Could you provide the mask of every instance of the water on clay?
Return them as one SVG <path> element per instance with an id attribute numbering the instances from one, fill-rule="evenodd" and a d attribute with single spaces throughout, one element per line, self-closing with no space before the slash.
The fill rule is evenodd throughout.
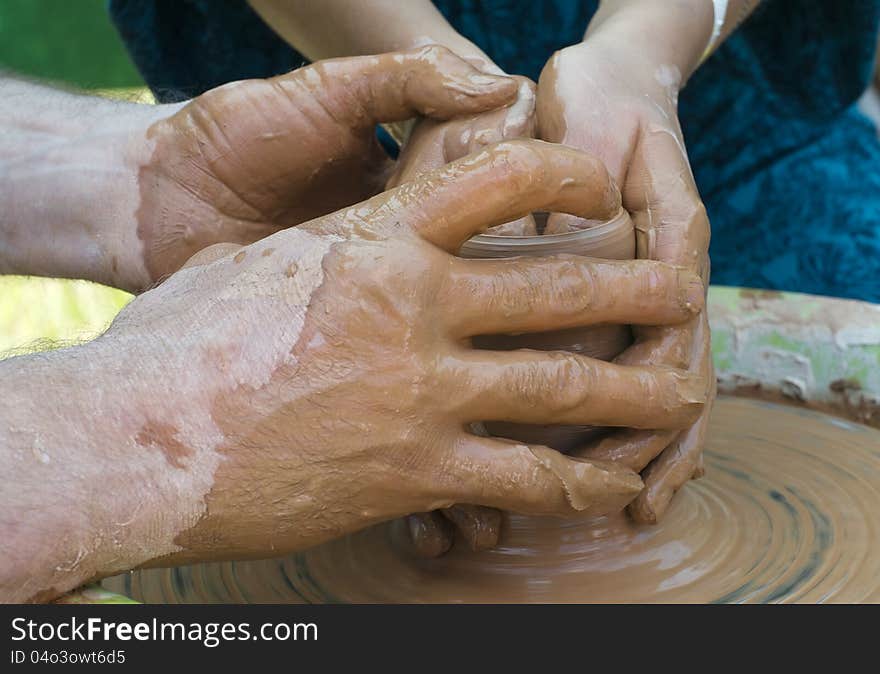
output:
<path id="1" fill-rule="evenodd" d="M 149 602 L 880 602 L 880 431 L 814 411 L 740 398 L 721 398 L 714 408 L 706 455 L 707 476 L 682 488 L 660 524 L 636 526 L 623 516 L 585 520 L 506 516 L 499 548 L 475 554 L 460 542 L 442 559 L 422 559 L 413 554 L 402 520 L 386 523 L 284 559 L 199 565 L 191 567 L 138 571 L 104 581 L 107 588 Z"/>

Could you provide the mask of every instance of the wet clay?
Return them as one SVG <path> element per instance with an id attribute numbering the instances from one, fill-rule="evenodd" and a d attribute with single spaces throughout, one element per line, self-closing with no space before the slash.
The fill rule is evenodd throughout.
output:
<path id="1" fill-rule="evenodd" d="M 635 258 L 635 234 L 633 224 L 627 212 L 622 208 L 615 218 L 592 228 L 564 233 L 535 236 L 518 236 L 490 234 L 475 236 L 462 246 L 458 255 L 469 258 L 495 258 L 543 256 L 565 254 L 616 260 L 630 260 Z M 472 341 L 475 348 L 505 351 L 520 349 L 533 349 L 543 351 L 564 350 L 609 362 L 633 342 L 630 327 L 622 325 L 598 325 L 541 333 L 482 336 L 473 337 Z M 553 426 L 495 422 L 485 424 L 486 431 L 491 435 L 534 444 L 545 445 L 561 451 L 569 451 L 600 435 L 602 429 L 586 426 Z"/>
<path id="2" fill-rule="evenodd" d="M 638 525 L 622 516 L 566 519 L 506 515 L 501 543 L 495 550 L 473 552 L 459 545 L 439 559 L 423 559 L 413 554 L 403 520 L 383 524 L 291 557 L 266 561 L 200 565 L 173 570 L 140 571 L 106 580 L 104 586 L 146 602 L 804 602 L 880 602 L 880 431 L 818 412 L 747 399 L 721 397 L 712 412 L 706 455 L 707 476 L 683 488 L 658 526 Z"/>

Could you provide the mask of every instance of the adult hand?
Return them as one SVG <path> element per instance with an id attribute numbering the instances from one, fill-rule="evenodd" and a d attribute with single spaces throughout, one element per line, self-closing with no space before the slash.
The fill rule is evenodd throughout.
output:
<path id="1" fill-rule="evenodd" d="M 147 135 L 152 148 L 150 161 L 139 169 L 140 200 L 138 234 L 144 243 L 145 264 L 153 282 L 177 270 L 191 255 L 208 245 L 221 242 L 247 243 L 366 198 L 382 190 L 393 164 L 375 140 L 376 123 L 401 121 L 418 115 L 438 120 L 490 110 L 512 102 L 518 85 L 512 78 L 483 74 L 441 46 L 430 46 L 397 53 L 322 61 L 273 79 L 233 82 L 197 97 L 170 116 L 152 124 Z"/>
<path id="2" fill-rule="evenodd" d="M 236 82 L 214 89 L 184 104 L 140 105 L 62 92 L 4 77 L 0 82 L 0 272 L 87 279 L 139 293 L 176 271 L 196 251 L 221 241 L 243 244 L 359 201 L 382 190 L 393 164 L 375 140 L 375 124 L 419 116 L 446 119 L 502 107 L 517 98 L 517 83 L 511 78 L 484 74 L 444 48 L 432 46 L 397 53 L 324 61 L 273 79 Z"/>
<path id="3" fill-rule="evenodd" d="M 611 20 L 589 35 L 584 43 L 557 52 L 542 72 L 538 89 L 539 137 L 591 152 L 602 159 L 621 190 L 623 205 L 630 213 L 636 226 L 638 257 L 687 267 L 709 284 L 709 224 L 691 172 L 677 115 L 677 99 L 682 75 L 676 67 L 652 59 L 633 47 L 629 24 Z M 630 506 L 630 514 L 639 522 L 655 522 L 663 514 L 676 490 L 692 477 L 702 474 L 702 452 L 710 408 L 707 404 L 701 416 L 687 429 L 624 430 L 580 451 L 582 456 L 612 460 L 642 472 L 646 487 Z M 710 403 L 715 392 L 706 314 L 704 310 L 680 326 L 635 328 L 636 343 L 615 360 L 622 365 L 664 365 L 687 369 L 706 383 L 705 397 Z M 587 226 L 580 218 L 556 213 L 548 219 L 547 231 L 560 232 Z"/>
<path id="4" fill-rule="evenodd" d="M 545 207 L 586 217 L 609 218 L 619 209 L 619 196 L 600 162 L 577 151 L 530 141 L 496 145 L 351 208 L 287 230 L 243 248 L 207 249 L 162 285 L 132 302 L 106 336 L 145 332 L 174 346 L 176 355 L 162 367 L 198 384 L 194 396 L 161 421 L 163 429 L 214 425 L 217 444 L 206 453 L 222 457 L 215 470 L 204 517 L 174 540 L 184 549 L 171 560 L 277 554 L 305 547 L 381 520 L 464 502 L 528 513 L 610 512 L 624 507 L 643 487 L 636 473 L 621 465 L 565 456 L 551 449 L 469 434 L 469 423 L 487 419 L 679 429 L 691 423 L 703 408 L 705 385 L 700 377 L 669 368 L 614 365 L 563 352 L 485 352 L 464 346 L 472 334 L 548 330 L 605 322 L 673 324 L 687 320 L 702 304 L 702 282 L 690 273 L 654 261 L 604 262 L 575 257 L 479 261 L 453 257 L 463 242 L 485 228 Z M 184 470 L 199 472 L 199 457 L 181 453 Z M 155 444 L 167 443 L 168 431 Z"/>
<path id="5" fill-rule="evenodd" d="M 142 566 L 285 554 L 388 518 L 463 502 L 527 513 L 610 512 L 624 507 L 643 487 L 638 474 L 619 464 L 565 456 L 548 448 L 477 436 L 467 431 L 477 419 L 680 429 L 691 423 L 703 408 L 706 385 L 699 376 L 670 368 L 611 364 L 564 352 L 486 352 L 469 347 L 472 334 L 558 329 L 605 322 L 680 324 L 702 306 L 703 283 L 688 271 L 653 261 L 605 262 L 572 256 L 470 261 L 452 255 L 466 239 L 488 227 L 544 207 L 588 218 L 608 218 L 620 210 L 619 196 L 600 161 L 575 150 L 534 141 L 513 141 L 490 147 L 387 193 L 245 246 L 222 244 L 204 249 L 165 282 L 131 301 L 103 336 L 83 346 L 0 361 L 2 392 L 8 403 L 0 411 L 0 467 L 19 487 L 6 494 L 0 526 L 10 553 L 0 566 L 0 598 L 7 601 L 45 600 L 95 578 Z"/>

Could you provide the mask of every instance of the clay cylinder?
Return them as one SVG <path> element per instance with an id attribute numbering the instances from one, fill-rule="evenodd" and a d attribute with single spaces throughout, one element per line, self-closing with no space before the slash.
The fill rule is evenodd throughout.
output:
<path id="1" fill-rule="evenodd" d="M 636 247 L 634 226 L 627 212 L 623 209 L 615 219 L 591 228 L 562 234 L 530 236 L 500 236 L 487 234 L 475 236 L 462 246 L 459 256 L 469 258 L 499 258 L 569 254 L 608 259 L 623 260 L 635 258 Z M 546 351 L 565 350 L 608 361 L 614 358 L 633 342 L 629 326 L 615 325 L 601 325 L 585 328 L 576 328 L 542 333 L 481 336 L 473 338 L 475 348 L 494 350 L 532 349 Z M 487 422 L 483 425 L 490 435 L 508 438 L 531 444 L 545 445 L 563 452 L 569 451 L 603 433 L 607 430 L 590 426 L 549 426 L 494 422 Z"/>

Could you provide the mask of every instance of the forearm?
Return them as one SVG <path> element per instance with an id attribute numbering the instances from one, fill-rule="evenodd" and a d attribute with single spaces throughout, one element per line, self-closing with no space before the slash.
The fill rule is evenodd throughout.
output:
<path id="1" fill-rule="evenodd" d="M 272 28 L 289 43 L 313 61 L 328 58 L 389 52 L 429 44 L 441 44 L 461 56 L 491 69 L 495 66 L 478 47 L 458 33 L 445 19 L 429 0 L 413 0 L 406 2 L 394 0 L 249 0 L 250 4 Z"/>
<path id="2" fill-rule="evenodd" d="M 714 28 L 714 3 L 710 0 L 602 0 L 599 8 L 589 25 L 585 39 L 608 30 L 615 38 L 626 42 L 631 49 L 637 50 L 646 61 L 657 66 L 671 66 L 678 69 L 683 85 L 704 59 Z M 760 0 L 728 0 L 719 38 L 713 44 L 713 51 L 726 39 L 759 4 Z"/>
<path id="3" fill-rule="evenodd" d="M 169 114 L 158 107 L 123 103 L 65 92 L 5 77 L 0 83 L 0 274 L 20 274 L 87 279 L 131 290 L 144 289 L 150 282 L 144 263 L 142 242 L 137 237 L 137 211 L 139 204 L 138 168 L 149 159 L 144 131 L 159 114 Z"/>
<path id="4" fill-rule="evenodd" d="M 198 414 L 199 398 L 195 398 L 182 419 L 176 391 L 186 382 L 161 380 L 155 363 L 171 361 L 172 352 L 148 337 L 126 338 L 110 337 L 77 347 L 0 361 L 0 390 L 4 403 L 0 411 L 0 538 L 3 542 L 0 558 L 0 602 L 45 601 L 93 579 L 121 572 L 179 551 L 174 538 L 194 525 L 204 512 L 204 499 L 218 461 L 210 443 L 210 422 Z"/>

